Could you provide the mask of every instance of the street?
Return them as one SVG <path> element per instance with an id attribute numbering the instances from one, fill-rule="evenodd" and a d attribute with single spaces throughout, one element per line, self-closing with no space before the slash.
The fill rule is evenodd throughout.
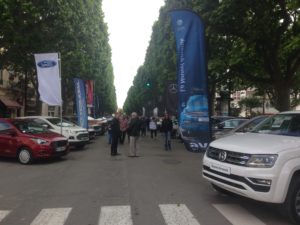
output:
<path id="1" fill-rule="evenodd" d="M 172 140 L 172 151 L 165 151 L 163 147 L 163 137 L 159 133 L 157 139 L 152 139 L 148 136 L 139 138 L 139 157 L 131 158 L 127 157 L 129 144 L 119 145 L 119 156 L 110 157 L 110 147 L 107 142 L 107 137 L 101 136 L 81 150 L 72 150 L 64 159 L 42 161 L 26 166 L 20 164 L 14 159 L 0 159 L 0 225 L 7 225 L 132 225 L 231 225 L 286 225 L 291 224 L 277 212 L 275 206 L 253 201 L 239 197 L 220 195 L 212 189 L 210 184 L 203 179 L 201 175 L 202 154 L 188 152 L 178 140 Z"/>

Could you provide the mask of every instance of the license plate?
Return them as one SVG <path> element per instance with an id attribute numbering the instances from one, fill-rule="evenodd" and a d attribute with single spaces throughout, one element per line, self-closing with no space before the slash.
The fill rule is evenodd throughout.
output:
<path id="1" fill-rule="evenodd" d="M 228 176 L 231 172 L 230 168 L 219 164 L 211 164 L 210 166 L 210 170 L 211 169 L 215 171 L 222 172 L 220 173 L 228 174 Z"/>
<path id="2" fill-rule="evenodd" d="M 87 137 L 83 137 L 82 140 L 84 141 L 88 141 L 90 139 Z"/>
<path id="3" fill-rule="evenodd" d="M 62 147 L 57 147 L 56 150 L 58 152 L 63 151 L 67 148 L 64 146 L 60 146 Z"/>

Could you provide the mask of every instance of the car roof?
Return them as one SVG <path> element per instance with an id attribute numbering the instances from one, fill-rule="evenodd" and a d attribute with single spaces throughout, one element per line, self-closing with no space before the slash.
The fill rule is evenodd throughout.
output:
<path id="1" fill-rule="evenodd" d="M 281 112 L 278 114 L 300 114 L 300 110 L 294 110 L 290 111 Z"/>
<path id="2" fill-rule="evenodd" d="M 223 123 L 229 121 L 233 121 L 238 120 L 242 121 L 243 120 L 249 120 L 249 118 L 235 118 L 231 119 L 225 120 L 220 123 Z"/>
<path id="3" fill-rule="evenodd" d="M 59 118 L 59 117 L 45 116 L 27 116 L 23 117 L 17 117 L 17 120 L 19 118 L 23 119 L 30 118 L 39 118 L 43 119 L 54 118 Z"/>

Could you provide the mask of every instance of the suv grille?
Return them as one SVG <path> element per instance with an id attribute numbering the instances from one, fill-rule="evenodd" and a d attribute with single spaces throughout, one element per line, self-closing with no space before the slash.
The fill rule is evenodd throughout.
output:
<path id="1" fill-rule="evenodd" d="M 78 140 L 85 140 L 89 138 L 89 134 L 87 133 L 83 133 L 85 134 L 79 134 L 77 137 Z"/>
<path id="2" fill-rule="evenodd" d="M 231 164 L 242 166 L 246 166 L 246 164 L 250 158 L 252 156 L 249 154 L 247 154 L 229 151 L 216 148 L 212 147 L 208 147 L 210 148 L 207 151 L 207 157 L 211 158 L 218 161 L 225 162 Z M 220 156 L 223 155 L 223 157 Z M 224 156 L 225 154 L 225 158 Z"/>

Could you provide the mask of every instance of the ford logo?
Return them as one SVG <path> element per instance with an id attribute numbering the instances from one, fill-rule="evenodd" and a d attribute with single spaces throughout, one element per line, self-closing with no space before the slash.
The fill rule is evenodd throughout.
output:
<path id="1" fill-rule="evenodd" d="M 55 61 L 51 60 L 44 60 L 39 62 L 38 61 L 37 65 L 42 68 L 47 68 L 56 66 L 57 63 Z"/>
<path id="2" fill-rule="evenodd" d="M 227 152 L 223 151 L 221 151 L 218 156 L 219 160 L 222 161 L 222 162 L 226 160 L 227 156 Z"/>

